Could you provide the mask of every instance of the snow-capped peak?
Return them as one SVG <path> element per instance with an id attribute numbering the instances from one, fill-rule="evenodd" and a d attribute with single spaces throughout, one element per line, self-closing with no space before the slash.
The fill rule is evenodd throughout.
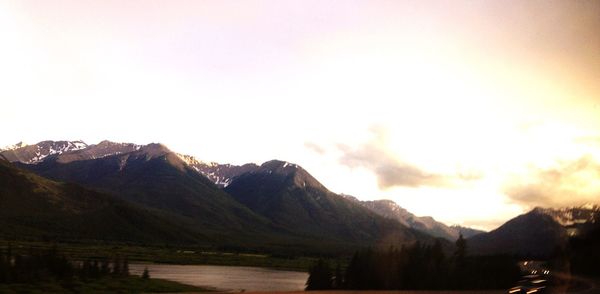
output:
<path id="1" fill-rule="evenodd" d="M 27 164 L 34 164 L 39 162 L 49 156 L 54 155 L 61 154 L 65 152 L 79 150 L 87 148 L 88 146 L 85 142 L 81 141 L 44 141 L 29 145 L 21 142 L 2 150 L 3 155 L 9 159 L 9 161 L 18 161 Z"/>
<path id="2" fill-rule="evenodd" d="M 571 226 L 579 224 L 590 223 L 595 223 L 600 216 L 600 207 L 596 205 L 592 204 L 586 204 L 581 206 L 575 207 L 568 207 L 556 209 L 546 208 L 536 208 L 536 211 L 543 213 L 550 216 L 557 222 L 563 226 Z"/>
<path id="3" fill-rule="evenodd" d="M 41 161 L 48 156 L 57 154 L 61 154 L 65 152 L 79 150 L 87 148 L 88 146 L 85 142 L 81 141 L 63 141 L 53 142 L 42 142 L 35 145 L 37 149 L 35 155 L 28 163 L 36 163 Z"/>
<path id="4" fill-rule="evenodd" d="M 218 163 L 212 162 L 206 162 L 199 160 L 193 156 L 177 153 L 177 156 L 187 164 L 191 166 L 201 165 L 209 167 L 214 167 L 218 165 Z"/>

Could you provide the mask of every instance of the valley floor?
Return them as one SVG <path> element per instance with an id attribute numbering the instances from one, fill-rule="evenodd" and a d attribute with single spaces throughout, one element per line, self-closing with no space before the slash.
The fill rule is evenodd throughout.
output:
<path id="1" fill-rule="evenodd" d="M 10 245 L 15 253 L 24 253 L 31 249 L 40 249 L 54 247 L 71 259 L 80 260 L 110 257 L 117 255 L 127 257 L 130 262 L 145 262 L 167 264 L 192 265 L 218 265 L 263 267 L 305 272 L 315 262 L 316 258 L 302 256 L 298 257 L 290 256 L 274 256 L 269 254 L 253 253 L 221 252 L 214 249 L 198 247 L 154 246 L 146 246 L 126 244 L 92 244 L 70 243 L 53 243 L 33 241 L 0 241 L 0 250 L 4 250 Z"/>

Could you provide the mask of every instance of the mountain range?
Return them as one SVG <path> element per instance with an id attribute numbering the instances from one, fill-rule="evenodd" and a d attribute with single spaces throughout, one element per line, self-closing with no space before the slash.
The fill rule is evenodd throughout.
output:
<path id="1" fill-rule="evenodd" d="M 461 233 L 467 238 L 483 232 L 483 231 L 465 227 L 457 226 L 448 226 L 428 216 L 420 217 L 414 215 L 390 200 L 362 201 L 352 196 L 340 194 L 345 198 L 359 204 L 377 214 L 386 218 L 393 219 L 408 227 L 428 234 L 432 236 L 446 239 L 450 241 L 455 241 Z M 241 165 L 221 164 L 213 162 L 208 163 L 198 160 L 192 156 L 180 154 L 180 157 L 193 168 L 214 182 L 218 186 L 227 190 L 227 186 L 232 183 L 235 178 L 243 174 L 255 172 L 261 169 L 261 166 L 252 163 Z"/>
<path id="2" fill-rule="evenodd" d="M 452 241 L 456 241 L 461 233 L 465 239 L 484 232 L 484 231 L 474 229 L 455 225 L 456 226 L 447 226 L 446 224 L 437 221 L 433 218 L 429 216 L 418 217 L 400 206 L 393 201 L 389 200 L 359 201 L 356 197 L 348 195 L 344 195 L 346 198 L 356 202 L 382 216 L 396 220 L 404 225 L 426 233 L 436 237 L 440 237 Z"/>
<path id="3" fill-rule="evenodd" d="M 18 167 L 54 181 L 73 183 L 113 197 L 177 223 L 181 227 L 198 234 L 208 243 L 229 246 L 252 247 L 281 247 L 302 250 L 312 247 L 318 250 L 325 248 L 354 248 L 362 246 L 411 243 L 416 241 L 433 242 L 433 237 L 381 216 L 328 190 L 299 166 L 281 161 L 272 161 L 259 165 L 249 165 L 238 167 L 227 165 L 203 164 L 190 157 L 177 154 L 160 144 L 139 145 L 104 141 L 94 145 L 81 144 L 81 148 L 72 148 L 73 143 L 65 141 L 44 141 L 38 146 L 23 146 L 15 149 L 5 150 L 0 153 Z M 212 180 L 204 175 L 212 173 Z"/>
<path id="4" fill-rule="evenodd" d="M 0 177 L 2 196 L 0 236 L 7 238 L 22 238 L 95 239 L 163 243 L 173 242 L 233 248 L 252 248 L 258 250 L 279 250 L 299 252 L 337 252 L 365 246 L 386 246 L 440 240 L 448 248 L 461 233 L 467 239 L 469 252 L 473 254 L 513 254 L 527 256 L 545 256 L 565 246 L 570 237 L 581 235 L 597 227 L 600 214 L 598 206 L 590 206 L 554 209 L 538 208 L 516 217 L 493 231 L 487 232 L 456 226 L 449 226 L 430 217 L 417 217 L 391 200 L 361 201 L 352 196 L 333 193 L 299 165 L 278 160 L 257 164 L 235 165 L 201 161 L 192 156 L 175 153 L 162 144 L 141 145 L 106 141 L 90 145 L 80 141 L 44 141 L 34 145 L 18 144 L 0 151 L 2 173 Z M 103 224 L 102 218 L 112 219 Z"/>

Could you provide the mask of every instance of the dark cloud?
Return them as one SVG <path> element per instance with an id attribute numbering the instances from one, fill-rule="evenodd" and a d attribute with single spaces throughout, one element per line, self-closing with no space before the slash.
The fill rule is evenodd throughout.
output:
<path id="1" fill-rule="evenodd" d="M 375 126 L 370 129 L 374 136 L 373 140 L 357 148 L 352 148 L 346 145 L 338 145 L 338 149 L 343 153 L 338 161 L 342 164 L 352 168 L 359 167 L 366 168 L 374 172 L 377 177 L 378 183 L 381 188 L 389 188 L 395 186 L 417 187 L 422 186 L 446 186 L 448 183 L 445 176 L 427 172 L 411 164 L 399 161 L 390 154 L 384 149 L 386 141 L 387 133 L 386 129 L 379 126 Z"/>
<path id="2" fill-rule="evenodd" d="M 600 203 L 600 165 L 589 156 L 585 156 L 577 160 L 566 162 L 562 162 L 558 167 L 550 169 L 538 169 L 533 171 L 531 177 L 513 177 L 505 187 L 504 191 L 513 202 L 530 207 L 540 206 L 545 207 L 556 207 L 581 205 L 587 203 Z"/>
<path id="3" fill-rule="evenodd" d="M 340 158 L 340 163 L 350 167 L 362 167 L 373 171 L 377 177 L 380 188 L 389 188 L 395 186 L 406 186 L 410 187 L 429 186 L 444 186 L 446 183 L 443 176 L 426 172 L 415 166 L 406 163 L 400 162 L 385 152 L 374 146 L 370 145 L 366 145 L 356 149 L 352 149 L 345 146 L 339 146 L 343 154 Z"/>
<path id="4" fill-rule="evenodd" d="M 305 142 L 304 144 L 305 148 L 306 148 L 315 152 L 322 155 L 323 154 L 325 153 L 325 149 L 322 147 L 314 143 L 310 142 Z"/>

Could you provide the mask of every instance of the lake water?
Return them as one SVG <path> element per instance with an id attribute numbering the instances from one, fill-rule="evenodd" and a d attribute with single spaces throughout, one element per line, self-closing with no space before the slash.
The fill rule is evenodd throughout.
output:
<path id="1" fill-rule="evenodd" d="M 196 286 L 212 287 L 220 290 L 235 291 L 299 291 L 304 289 L 308 274 L 303 272 L 284 271 L 272 269 L 253 267 L 223 266 L 199 265 L 176 265 L 154 264 L 130 264 L 130 274 L 141 275 L 145 267 L 147 267 L 152 278 L 156 278 L 169 280 Z"/>

